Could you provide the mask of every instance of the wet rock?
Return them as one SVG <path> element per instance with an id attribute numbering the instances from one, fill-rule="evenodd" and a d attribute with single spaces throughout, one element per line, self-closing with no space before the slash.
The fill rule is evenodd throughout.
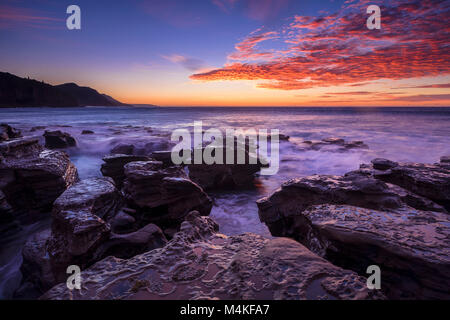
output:
<path id="1" fill-rule="evenodd" d="M 322 139 L 322 142 L 331 144 L 344 145 L 345 141 L 344 139 L 332 137 L 330 138 L 328 138 Z"/>
<path id="2" fill-rule="evenodd" d="M 135 149 L 134 145 L 128 144 L 120 144 L 111 149 L 110 152 L 112 154 L 117 154 L 128 155 L 132 155 Z"/>
<path id="3" fill-rule="evenodd" d="M 389 183 L 397 185 L 416 194 L 429 199 L 443 206 L 450 212 L 450 167 L 445 165 L 437 164 L 407 163 L 398 163 L 394 166 L 381 170 L 377 162 L 376 162 L 369 166 L 362 167 L 362 171 L 368 172 L 378 179 Z"/>
<path id="4" fill-rule="evenodd" d="M 359 148 L 363 149 L 367 149 L 369 148 L 367 144 L 366 144 L 362 141 L 349 141 L 351 142 L 347 142 L 343 144 L 344 149 L 355 149 Z"/>
<path id="5" fill-rule="evenodd" d="M 387 170 L 392 168 L 398 165 L 398 163 L 392 161 L 387 159 L 379 158 L 377 158 L 371 161 L 374 169 L 379 170 Z"/>
<path id="6" fill-rule="evenodd" d="M 324 148 L 330 151 L 334 151 L 343 152 L 352 149 L 369 149 L 368 145 L 361 141 L 353 141 L 347 142 L 343 139 L 339 138 L 326 138 L 319 141 L 305 140 L 303 142 L 300 146 L 300 149 L 304 151 L 313 150 L 320 150 Z"/>
<path id="7" fill-rule="evenodd" d="M 91 130 L 84 130 L 80 133 L 83 135 L 88 135 L 96 133 L 95 132 Z"/>
<path id="8" fill-rule="evenodd" d="M 212 207 L 212 201 L 200 187 L 189 179 L 181 167 L 176 167 L 162 168 L 161 162 L 157 161 L 142 161 L 140 162 L 132 162 L 125 165 L 125 173 L 126 179 L 124 183 L 123 191 L 130 207 L 140 210 L 140 217 L 146 221 L 156 223 L 158 226 L 163 227 L 178 225 L 190 211 L 197 210 L 203 215 L 208 215 Z"/>
<path id="9" fill-rule="evenodd" d="M 78 176 L 76 168 L 70 161 L 68 156 L 64 152 L 45 150 L 32 139 L 21 139 L 5 142 L 0 145 L 1 152 L 6 156 L 0 164 L 0 188 L 8 205 L 12 208 L 16 216 L 33 221 L 40 217 L 35 214 L 50 211 L 52 204 L 64 191 L 78 180 Z"/>
<path id="10" fill-rule="evenodd" d="M 250 153 L 250 141 L 248 141 L 244 144 L 240 144 L 235 140 L 235 151 L 233 164 L 226 164 L 226 149 L 216 148 L 214 152 L 223 152 L 223 164 L 207 164 L 204 160 L 198 164 L 194 163 L 187 166 L 189 171 L 189 177 L 196 183 L 206 190 L 219 189 L 232 189 L 250 187 L 254 187 L 255 174 L 261 170 L 264 166 L 254 153 Z M 238 158 L 241 152 L 244 164 L 238 164 Z M 204 155 L 205 148 L 201 150 Z M 256 152 L 256 146 L 254 150 Z"/>
<path id="11" fill-rule="evenodd" d="M 53 215 L 55 219 L 67 220 L 65 216 L 65 212 L 85 211 L 98 217 L 106 219 L 113 217 L 122 203 L 121 196 L 112 179 L 107 177 L 102 178 L 91 178 L 80 181 L 64 192 L 55 202 L 53 208 Z"/>
<path id="12" fill-rule="evenodd" d="M 58 149 L 72 147 L 76 146 L 76 140 L 69 134 L 68 133 L 57 130 L 58 131 L 45 131 L 44 135 L 45 139 L 45 146 L 50 149 Z"/>
<path id="13" fill-rule="evenodd" d="M 440 163 L 443 164 L 450 164 L 450 156 L 442 156 L 440 159 Z"/>
<path id="14" fill-rule="evenodd" d="M 13 159 L 11 158 L 20 159 L 26 157 L 37 157 L 38 153 L 45 149 L 39 144 L 39 139 L 35 137 L 26 137 L 28 138 L 23 138 L 11 140 L 0 143 L 0 158 L 6 158 Z"/>
<path id="15" fill-rule="evenodd" d="M 128 232 L 132 230 L 136 221 L 136 219 L 131 215 L 122 210 L 114 216 L 111 220 L 110 222 L 112 230 L 117 233 L 124 233 Z"/>
<path id="16" fill-rule="evenodd" d="M 189 171 L 189 177 L 195 182 L 207 190 L 218 189 L 232 189 L 250 187 L 254 186 L 255 173 L 259 172 L 262 166 L 257 164 L 255 165 L 250 164 L 236 165 L 217 164 L 207 165 L 206 164 L 200 165 L 194 165 L 188 165 Z"/>
<path id="17" fill-rule="evenodd" d="M 32 284 L 31 291 L 44 292 L 56 284 L 57 282 L 53 274 L 52 267 L 49 255 L 47 253 L 47 244 L 51 236 L 51 229 L 34 234 L 26 243 L 22 251 L 23 261 L 21 268 L 21 272 L 23 276 L 22 282 L 28 286 L 28 284 Z"/>
<path id="18" fill-rule="evenodd" d="M 125 234 L 118 234 L 112 233 L 109 239 L 101 245 L 94 256 L 101 257 L 113 256 L 118 258 L 127 259 L 132 257 L 138 254 L 162 247 L 168 242 L 162 231 L 159 227 L 153 224 L 149 224 L 144 227 L 134 232 Z"/>
<path id="19" fill-rule="evenodd" d="M 151 157 L 156 160 L 162 162 L 164 167 L 169 167 L 174 166 L 171 156 L 171 151 L 155 151 L 151 153 Z"/>
<path id="20" fill-rule="evenodd" d="M 44 126 L 35 126 L 31 128 L 30 131 L 31 132 L 33 132 L 46 129 L 48 127 Z"/>
<path id="21" fill-rule="evenodd" d="M 81 291 L 69 291 L 64 283 L 56 286 L 41 297 L 41 299 L 175 299 L 268 299 L 363 299 L 384 298 L 379 291 L 367 289 L 365 279 L 352 272 L 337 267 L 312 253 L 299 243 L 286 238 L 268 239 L 250 233 L 230 237 L 217 233 L 218 225 L 209 217 L 201 217 L 196 213 L 190 213 L 181 226 L 181 231 L 163 248 L 153 250 L 127 260 L 109 257 L 82 272 L 83 282 Z"/>
<path id="22" fill-rule="evenodd" d="M 0 142 L 5 141 L 7 141 L 13 139 L 18 138 L 22 136 L 20 131 L 16 129 L 15 129 L 7 124 L 0 124 Z"/>
<path id="23" fill-rule="evenodd" d="M 138 161 L 147 161 L 152 160 L 148 157 L 144 156 L 139 156 L 120 154 L 115 154 L 107 156 L 103 158 L 104 163 L 101 167 L 101 171 L 104 176 L 111 177 L 114 181 L 119 189 L 122 187 L 125 177 L 124 170 L 124 166 L 128 163 Z"/>
<path id="24" fill-rule="evenodd" d="M 155 152 L 163 151 L 164 152 L 170 152 L 170 150 L 176 145 L 172 141 L 168 140 L 164 137 L 157 137 L 153 136 L 154 141 L 147 142 L 143 147 L 136 151 L 137 154 L 142 154 L 149 155 Z"/>
<path id="25" fill-rule="evenodd" d="M 280 133 L 278 136 L 279 137 L 279 141 L 289 141 L 290 137 L 291 136 L 285 135 Z M 270 141 L 272 136 L 271 134 L 267 134 L 267 141 Z"/>
<path id="26" fill-rule="evenodd" d="M 56 281 L 63 281 L 66 277 L 66 270 L 69 265 L 78 265 L 83 268 L 96 261 L 94 254 L 95 250 L 104 242 L 109 239 L 110 233 L 110 225 L 105 221 L 110 217 L 114 216 L 121 204 L 121 197 L 111 178 L 92 178 L 80 181 L 66 191 L 55 201 L 52 213 L 53 218 L 51 231 L 51 236 L 47 243 L 46 251 L 50 258 L 53 276 Z"/>

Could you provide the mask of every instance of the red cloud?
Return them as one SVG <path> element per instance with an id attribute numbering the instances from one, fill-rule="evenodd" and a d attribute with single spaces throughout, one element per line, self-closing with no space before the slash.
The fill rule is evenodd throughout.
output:
<path id="1" fill-rule="evenodd" d="M 231 60 L 255 60 L 263 58 L 271 58 L 273 55 L 269 52 L 257 52 L 256 46 L 261 42 L 268 40 L 273 39 L 277 37 L 277 32 L 267 32 L 260 34 L 254 35 L 247 38 L 243 41 L 239 43 L 235 46 L 236 51 L 227 57 Z"/>
<path id="2" fill-rule="evenodd" d="M 382 14 L 382 30 L 367 30 L 366 25 L 366 1 L 349 4 L 339 12 L 331 15 L 318 17 L 295 17 L 293 22 L 281 32 L 288 47 L 276 50 L 269 61 L 255 63 L 250 61 L 264 52 L 257 51 L 256 44 L 266 38 L 268 33 L 260 31 L 259 38 L 254 34 L 236 46 L 237 51 L 229 56 L 241 59 L 247 57 L 246 61 L 235 63 L 212 71 L 192 75 L 190 79 L 207 81 L 222 80 L 260 80 L 258 87 L 275 89 L 292 90 L 307 88 L 350 84 L 355 86 L 359 83 L 381 79 L 404 79 L 418 77 L 443 75 L 450 73 L 450 36 L 448 22 L 450 10 L 450 2 L 442 0 L 416 0 L 412 1 L 396 0 L 381 6 Z"/>

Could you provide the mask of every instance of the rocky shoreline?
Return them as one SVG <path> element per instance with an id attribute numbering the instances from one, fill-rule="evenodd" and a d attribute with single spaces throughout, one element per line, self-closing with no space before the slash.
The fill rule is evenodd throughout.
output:
<path id="1" fill-rule="evenodd" d="M 207 193 L 210 189 L 243 188 L 251 184 L 261 165 L 225 165 L 220 168 L 203 164 L 198 167 L 171 166 L 166 149 L 137 150 L 132 146 L 117 146 L 103 160 L 101 171 L 104 177 L 79 180 L 76 169 L 65 152 L 58 150 L 76 145 L 75 139 L 62 131 L 45 131 L 45 148 L 33 137 L 21 137 L 20 131 L 3 124 L 0 139 L 0 230 L 14 233 L 14 222 L 21 219 L 36 220 L 51 212 L 51 229 L 34 235 L 23 248 L 22 285 L 16 292 L 16 298 L 38 298 L 39 295 L 30 296 L 29 292 L 40 292 L 42 299 L 384 299 L 449 299 L 450 245 L 450 161 L 446 156 L 437 164 L 399 163 L 377 158 L 357 170 L 341 176 L 316 175 L 287 181 L 278 190 L 257 202 L 260 220 L 268 226 L 275 239 L 249 233 L 229 237 L 219 233 L 219 225 L 209 216 L 213 201 Z M 340 152 L 353 148 L 367 148 L 362 141 L 346 142 L 340 139 L 325 139 L 321 142 L 305 142 L 311 149 L 335 144 Z M 68 265 L 78 265 L 82 270 L 82 291 L 70 291 L 65 284 Z M 369 265 L 378 265 L 382 271 L 382 290 L 369 290 L 366 285 L 366 270 Z"/>

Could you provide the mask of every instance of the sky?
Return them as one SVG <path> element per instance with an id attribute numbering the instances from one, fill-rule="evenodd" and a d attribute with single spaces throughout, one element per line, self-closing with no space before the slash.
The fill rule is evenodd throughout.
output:
<path id="1" fill-rule="evenodd" d="M 450 106 L 450 0 L 184 0 L 130 0 L 126 1 L 84 0 L 45 0 L 23 1 L 0 0 L 0 70 L 54 84 L 70 82 L 92 87 L 123 102 L 172 106 Z M 70 30 L 66 27 L 67 7 L 74 4 L 81 8 L 81 30 Z M 381 8 L 381 29 L 367 29 L 366 22 L 368 18 L 367 7 L 374 4 Z"/>

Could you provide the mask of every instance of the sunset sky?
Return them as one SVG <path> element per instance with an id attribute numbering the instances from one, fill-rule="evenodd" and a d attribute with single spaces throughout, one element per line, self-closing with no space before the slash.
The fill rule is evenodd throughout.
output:
<path id="1" fill-rule="evenodd" d="M 144 103 L 169 106 L 450 106 L 450 0 L 393 0 L 389 1 L 343 0 L 139 0 L 117 1 L 58 0 L 20 1 L 0 0 L 0 70 L 54 84 L 70 82 L 92 87 L 125 103 Z M 66 8 L 73 3 L 81 7 L 81 30 L 67 30 L 66 25 Z M 371 3 L 381 6 L 381 30 L 367 30 L 367 8 Z"/>

